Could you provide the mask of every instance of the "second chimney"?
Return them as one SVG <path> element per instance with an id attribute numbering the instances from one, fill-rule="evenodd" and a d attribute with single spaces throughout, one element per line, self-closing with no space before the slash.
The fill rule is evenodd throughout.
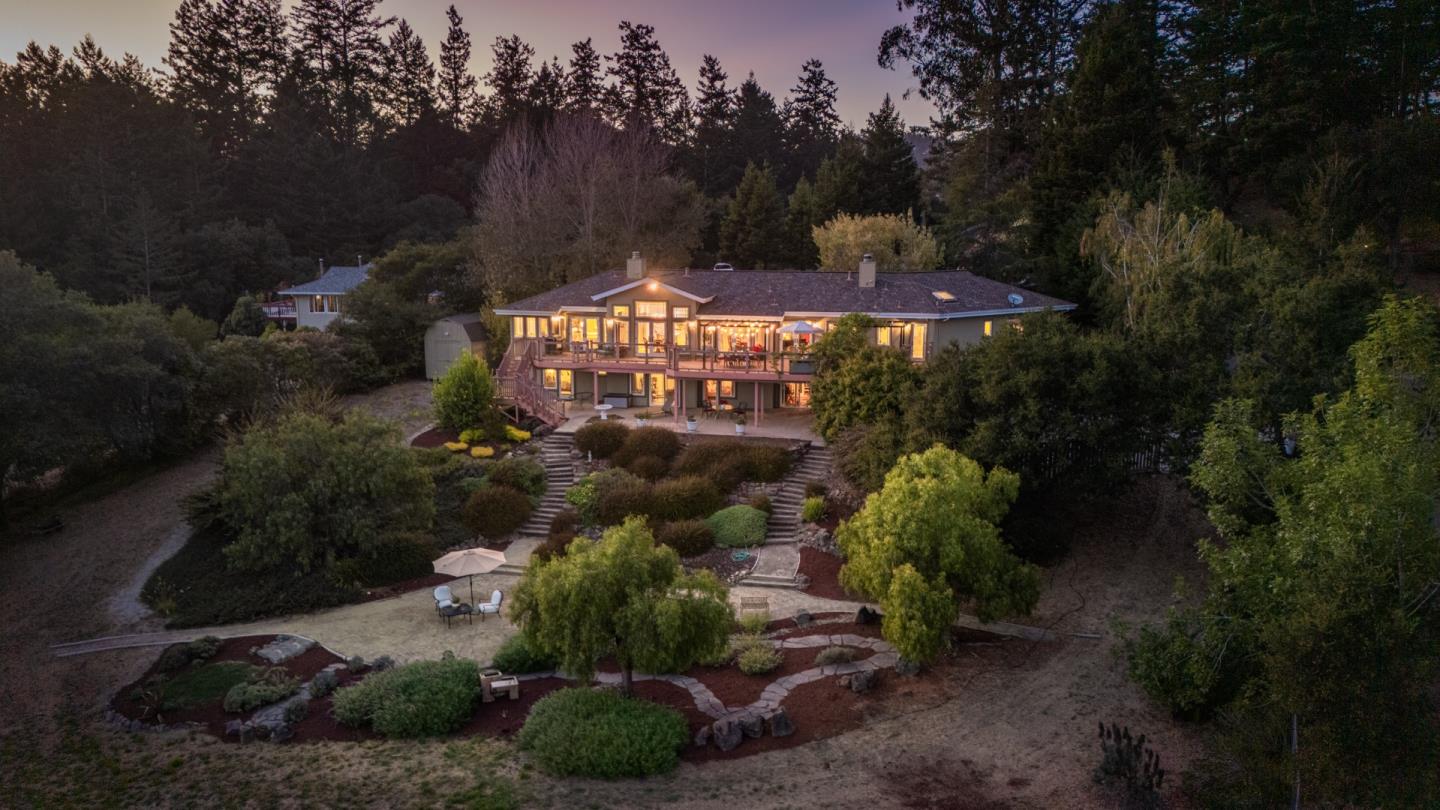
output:
<path id="1" fill-rule="evenodd" d="M 876 281 L 876 262 L 871 254 L 865 253 L 859 265 L 859 279 L 858 283 L 860 288 L 871 288 L 875 287 Z"/>
<path id="2" fill-rule="evenodd" d="M 645 262 L 639 251 L 633 251 L 627 260 L 626 267 L 627 280 L 638 280 L 645 277 Z"/>

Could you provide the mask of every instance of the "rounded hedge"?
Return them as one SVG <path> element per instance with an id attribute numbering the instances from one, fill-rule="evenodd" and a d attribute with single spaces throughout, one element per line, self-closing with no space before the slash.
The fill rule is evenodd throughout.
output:
<path id="1" fill-rule="evenodd" d="M 596 493 L 594 510 L 596 523 L 603 526 L 617 525 L 630 515 L 648 515 L 651 503 L 651 488 L 648 482 L 626 471 L 612 468 L 592 475 Z"/>
<path id="2" fill-rule="evenodd" d="M 546 487 L 546 473 L 544 467 L 536 461 L 529 458 L 512 456 L 493 463 L 486 470 L 485 481 L 492 485 L 507 486 L 536 498 L 544 494 Z"/>
<path id="3" fill-rule="evenodd" d="M 687 476 L 659 482 L 654 486 L 650 494 L 650 515 L 659 520 L 671 521 L 705 517 L 724 507 L 724 496 L 709 480 L 696 476 Z"/>
<path id="4" fill-rule="evenodd" d="M 619 450 L 613 454 L 612 460 L 618 465 L 627 466 L 636 459 L 645 456 L 652 456 L 667 462 L 671 461 L 680 453 L 681 443 L 676 433 L 664 427 L 647 426 L 630 431 Z"/>
<path id="5" fill-rule="evenodd" d="M 585 424 L 575 434 L 575 446 L 581 453 L 589 453 L 598 459 L 608 458 L 621 448 L 631 431 L 621 423 L 617 421 L 602 420 Z"/>
<path id="6" fill-rule="evenodd" d="M 352 726 L 370 725 L 375 731 L 389 737 L 419 737 L 443 734 L 457 730 L 471 717 L 479 692 L 479 665 L 473 660 L 456 658 L 448 651 L 442 660 L 416 662 L 380 672 L 372 672 L 357 684 L 336 691 L 332 700 L 332 712 L 341 723 Z"/>
<path id="7" fill-rule="evenodd" d="M 672 770 L 678 762 L 678 752 L 689 740 L 686 721 L 677 711 L 642 700 L 627 698 L 610 689 L 567 688 L 549 694 L 534 704 L 519 735 L 520 748 L 533 754 L 541 768 L 552 775 L 609 778 L 650 776 Z"/>
<path id="8" fill-rule="evenodd" d="M 478 534 L 491 539 L 498 539 L 515 531 L 529 519 L 533 508 L 529 496 L 514 488 L 487 484 L 474 492 L 465 503 L 462 516 L 466 526 Z"/>
<path id="9" fill-rule="evenodd" d="M 764 512 L 747 505 L 735 505 L 721 510 L 712 515 L 706 522 L 714 533 L 716 546 L 731 548 L 753 546 L 764 542 L 768 517 Z"/>
<path id="10" fill-rule="evenodd" d="M 649 481 L 656 481 L 665 476 L 668 471 L 669 465 L 665 460 L 657 456 L 649 455 L 642 455 L 628 462 L 625 467 L 628 471 Z"/>
<path id="11" fill-rule="evenodd" d="M 657 542 L 673 549 L 682 557 L 692 557 L 707 552 L 715 546 L 714 533 L 704 520 L 689 519 L 691 520 L 679 520 L 661 525 L 656 534 Z"/>
<path id="12" fill-rule="evenodd" d="M 491 664 L 505 674 L 520 674 L 549 671 L 554 669 L 556 664 L 555 660 L 534 649 L 526 640 L 523 633 L 518 633 L 507 639 L 496 653 Z"/>
<path id="13" fill-rule="evenodd" d="M 747 449 L 746 457 L 747 467 L 747 480 L 770 483 L 779 481 L 788 473 L 792 465 L 792 454 L 782 446 L 751 444 Z"/>

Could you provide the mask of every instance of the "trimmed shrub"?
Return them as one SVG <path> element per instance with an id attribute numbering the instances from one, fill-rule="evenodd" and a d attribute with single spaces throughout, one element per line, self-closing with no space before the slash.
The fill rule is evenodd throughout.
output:
<path id="1" fill-rule="evenodd" d="M 838 646 L 830 646 L 820 651 L 815 658 L 815 665 L 820 666 L 853 662 L 857 654 L 854 648 Z"/>
<path id="2" fill-rule="evenodd" d="M 764 632 L 770 623 L 771 618 L 768 612 L 750 612 L 739 618 L 738 623 L 742 631 L 750 636 L 758 636 Z"/>
<path id="3" fill-rule="evenodd" d="M 597 519 L 596 515 L 598 502 L 598 488 L 595 478 L 595 473 L 584 477 L 565 492 L 564 498 L 567 504 L 576 511 L 580 518 L 582 525 L 590 526 L 595 525 Z"/>
<path id="4" fill-rule="evenodd" d="M 784 447 L 760 444 L 751 444 L 746 446 L 747 480 L 768 483 L 777 482 L 788 473 L 792 465 L 792 454 Z"/>
<path id="5" fill-rule="evenodd" d="M 628 463 L 626 469 L 637 476 L 653 482 L 663 478 L 668 471 L 668 463 L 657 456 L 644 455 L 636 458 Z"/>
<path id="6" fill-rule="evenodd" d="M 761 643 L 753 643 L 737 656 L 737 663 L 740 670 L 746 675 L 757 675 L 769 673 L 780 667 L 783 662 L 783 657 L 780 652 L 767 644 Z"/>
<path id="7" fill-rule="evenodd" d="M 818 497 L 806 497 L 802 504 L 801 515 L 803 521 L 814 523 L 818 521 L 824 516 L 826 507 L 825 498 L 816 496 Z"/>
<path id="8" fill-rule="evenodd" d="M 768 515 L 757 509 L 744 505 L 736 505 L 718 511 L 706 521 L 714 533 L 716 546 L 729 548 L 754 546 L 764 542 Z"/>
<path id="9" fill-rule="evenodd" d="M 575 434 L 575 446 L 580 452 L 592 454 L 595 459 L 607 459 L 622 447 L 631 430 L 619 422 L 606 420 L 593 422 L 582 426 Z"/>
<path id="10" fill-rule="evenodd" d="M 548 532 L 551 536 L 568 533 L 573 536 L 576 530 L 581 525 L 581 517 L 575 509 L 565 508 L 555 514 L 551 521 Z"/>
<path id="11" fill-rule="evenodd" d="M 507 674 L 520 674 L 549 671 L 555 668 L 556 664 L 555 660 L 534 649 L 527 641 L 523 633 L 519 633 L 508 638 L 496 653 L 491 666 Z"/>
<path id="12" fill-rule="evenodd" d="M 579 776 L 603 778 L 641 777 L 667 772 L 678 763 L 678 752 L 689 740 L 686 720 L 674 710 L 638 699 L 626 698 L 611 690 L 568 688 L 551 693 L 535 703 L 519 735 L 520 748 L 531 752 L 543 770 L 555 776 Z"/>
<path id="13" fill-rule="evenodd" d="M 187 646 L 192 660 L 199 661 L 207 660 L 215 655 L 221 646 L 222 642 L 220 638 L 213 636 L 206 636 L 190 642 Z"/>
<path id="14" fill-rule="evenodd" d="M 818 497 L 822 498 L 828 495 L 828 487 L 824 482 L 812 480 L 806 483 L 804 490 L 804 494 L 805 498 Z"/>
<path id="15" fill-rule="evenodd" d="M 656 534 L 657 542 L 673 549 L 682 557 L 692 557 L 704 553 L 714 547 L 714 533 L 704 520 L 690 519 L 676 521 L 662 524 Z"/>
<path id="16" fill-rule="evenodd" d="M 500 416 L 494 406 L 495 385 L 489 368 L 468 351 L 460 356 L 434 385 L 432 397 L 436 419 L 440 426 L 455 431 L 477 428 L 485 430 L 487 435 L 498 429 Z"/>
<path id="17" fill-rule="evenodd" d="M 652 456 L 668 463 L 678 455 L 681 449 L 681 443 L 677 434 L 667 428 L 648 426 L 629 431 L 621 447 L 612 455 L 612 462 L 617 465 L 627 467 L 638 458 Z"/>
<path id="18" fill-rule="evenodd" d="M 227 692 L 223 702 L 223 707 L 226 712 L 244 712 L 275 703 L 294 694 L 299 688 L 300 684 L 299 680 L 288 675 L 283 668 L 271 668 L 243 683 L 237 684 Z"/>
<path id="19" fill-rule="evenodd" d="M 338 676 L 334 670 L 322 670 L 313 677 L 309 685 L 309 691 L 312 699 L 320 699 L 326 697 L 335 691 L 339 682 Z"/>
<path id="20" fill-rule="evenodd" d="M 757 493 L 751 497 L 748 503 L 750 506 L 764 512 L 768 515 L 773 515 L 773 504 L 771 499 L 766 493 Z"/>
<path id="21" fill-rule="evenodd" d="M 357 684 L 336 692 L 333 701 L 333 714 L 342 723 L 353 726 L 369 725 L 377 732 L 388 737 L 405 738 L 439 735 L 457 730 L 470 718 L 479 695 L 479 666 L 474 660 L 456 658 L 447 651 L 440 661 L 421 661 L 370 674 Z"/>
<path id="22" fill-rule="evenodd" d="M 595 522 L 602 526 L 617 525 L 630 515 L 649 515 L 651 501 L 651 491 L 649 483 L 621 469 L 608 469 L 592 475 L 596 489 Z"/>
<path id="23" fill-rule="evenodd" d="M 469 428 L 460 432 L 458 437 L 461 444 L 474 445 L 482 443 L 486 440 L 487 436 L 484 428 Z"/>
<path id="24" fill-rule="evenodd" d="M 540 463 L 528 458 L 512 456 L 491 464 L 486 471 L 486 483 L 498 486 L 506 486 L 537 498 L 543 495 L 546 489 L 546 470 Z"/>
<path id="25" fill-rule="evenodd" d="M 492 539 L 498 539 L 515 531 L 529 519 L 533 507 L 530 498 L 522 492 L 507 486 L 485 485 L 472 494 L 465 504 L 463 515 L 466 526 L 480 535 Z"/>
<path id="26" fill-rule="evenodd" d="M 724 497 L 710 481 L 696 476 L 687 476 L 657 483 L 651 492 L 649 514 L 658 520 L 671 521 L 705 517 L 724 507 Z"/>

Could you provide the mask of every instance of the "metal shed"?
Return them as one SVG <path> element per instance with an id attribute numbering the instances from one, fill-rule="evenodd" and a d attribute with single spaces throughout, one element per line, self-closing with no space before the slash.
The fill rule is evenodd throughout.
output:
<path id="1" fill-rule="evenodd" d="M 440 378 L 463 353 L 472 353 L 484 360 L 486 347 L 485 330 L 479 314 L 465 314 L 451 316 L 438 320 L 427 330 L 424 341 L 426 378 L 433 380 Z"/>

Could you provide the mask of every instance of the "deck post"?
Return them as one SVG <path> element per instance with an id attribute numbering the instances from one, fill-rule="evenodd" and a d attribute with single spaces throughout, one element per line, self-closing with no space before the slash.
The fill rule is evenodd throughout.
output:
<path id="1" fill-rule="evenodd" d="M 758 428 L 760 424 L 760 410 L 761 406 L 760 393 L 760 383 L 757 381 L 753 383 L 754 425 Z"/>
<path id="2" fill-rule="evenodd" d="M 601 401 L 598 370 L 592 372 L 592 396 L 594 405 L 599 405 Z"/>

